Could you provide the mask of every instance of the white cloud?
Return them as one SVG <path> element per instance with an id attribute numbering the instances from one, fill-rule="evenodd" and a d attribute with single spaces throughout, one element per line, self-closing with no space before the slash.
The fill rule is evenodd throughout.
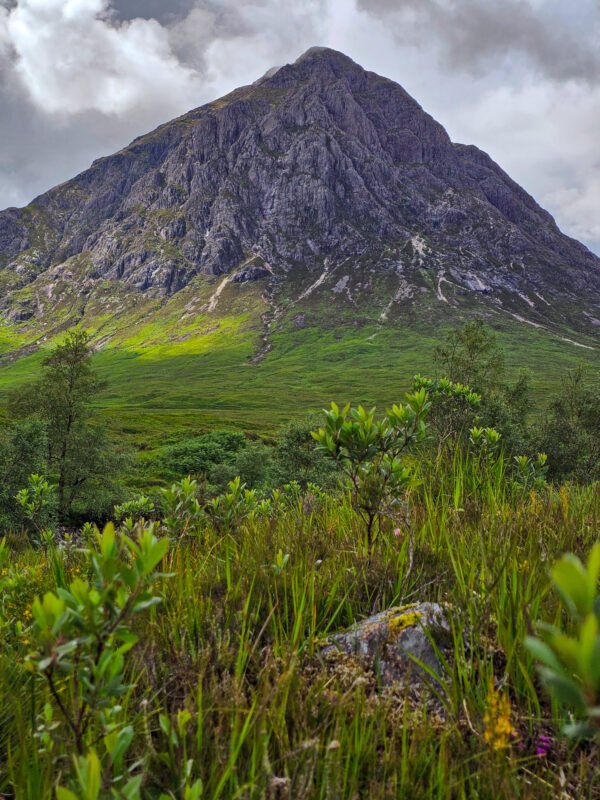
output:
<path id="1" fill-rule="evenodd" d="M 109 0 L 19 0 L 18 5 L 0 18 L 0 37 L 9 43 L 15 54 L 15 70 L 34 103 L 45 112 L 63 114 L 97 111 L 107 114 L 118 114 L 137 108 L 167 101 L 167 109 L 193 100 L 195 73 L 180 63 L 170 49 L 168 31 L 154 20 L 137 19 L 118 24 L 109 18 Z"/>
<path id="2" fill-rule="evenodd" d="M 447 109 L 445 116 L 448 129 L 453 138 L 476 144 L 487 152 L 516 180 L 535 196 L 538 202 L 553 213 L 562 229 L 599 250 L 600 242 L 600 161 L 598 157 L 597 131 L 600 127 L 600 87 L 592 88 L 582 83 L 571 81 L 564 84 L 530 82 L 518 87 L 499 87 Z"/>

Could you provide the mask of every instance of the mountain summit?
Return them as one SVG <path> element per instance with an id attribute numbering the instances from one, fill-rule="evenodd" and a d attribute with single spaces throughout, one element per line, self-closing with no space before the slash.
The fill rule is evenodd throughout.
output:
<path id="1" fill-rule="evenodd" d="M 340 306 L 342 316 L 359 312 L 382 324 L 420 309 L 434 315 L 451 307 L 475 307 L 541 327 L 568 328 L 594 337 L 600 329 L 600 260 L 578 242 L 562 234 L 553 219 L 487 155 L 473 146 L 453 143 L 442 126 L 396 83 L 365 70 L 340 52 L 313 47 L 292 64 L 273 69 L 253 83 L 162 126 L 110 157 L 99 159 L 85 172 L 34 200 L 28 207 L 0 212 L 0 314 L 19 329 L 47 333 L 79 320 L 98 329 L 109 319 L 129 320 L 130 308 L 166 303 L 185 289 L 185 316 L 215 313 L 224 290 L 235 304 L 235 294 L 255 285 L 266 305 L 268 324 L 288 313 L 302 321 L 310 305 Z"/>

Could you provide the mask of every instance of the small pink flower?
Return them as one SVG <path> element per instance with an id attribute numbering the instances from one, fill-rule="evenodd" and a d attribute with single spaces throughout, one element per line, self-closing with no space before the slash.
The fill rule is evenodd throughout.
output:
<path id="1" fill-rule="evenodd" d="M 395 528 L 393 533 L 396 538 L 400 538 L 402 534 L 402 532 L 400 528 Z"/>

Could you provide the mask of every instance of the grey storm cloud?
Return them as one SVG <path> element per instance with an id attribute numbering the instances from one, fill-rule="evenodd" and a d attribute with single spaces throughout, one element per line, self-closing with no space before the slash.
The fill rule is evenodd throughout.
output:
<path id="1" fill-rule="evenodd" d="M 394 37 L 406 44 L 435 40 L 445 61 L 450 67 L 472 71 L 505 65 L 506 60 L 518 57 L 547 77 L 557 81 L 582 80 L 594 84 L 600 82 L 600 6 L 593 2 L 527 2 L 523 0 L 357 0 L 358 8 L 392 23 Z"/>
<path id="2" fill-rule="evenodd" d="M 123 20 L 129 20 L 137 18 L 154 18 L 162 24 L 167 24 L 186 16 L 196 4 L 193 0 L 171 0 L 167 2 L 163 0 L 119 0 L 113 4 L 115 16 Z"/>

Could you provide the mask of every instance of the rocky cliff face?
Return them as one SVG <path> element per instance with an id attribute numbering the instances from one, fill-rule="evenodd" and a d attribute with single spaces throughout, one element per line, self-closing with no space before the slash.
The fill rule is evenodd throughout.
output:
<path id="1" fill-rule="evenodd" d="M 381 319 L 427 294 L 438 304 L 481 303 L 540 325 L 563 324 L 593 335 L 600 331 L 600 260 L 578 242 L 561 234 L 552 217 L 477 147 L 452 143 L 446 132 L 398 84 L 364 70 L 341 53 L 321 48 L 310 50 L 293 64 L 270 71 L 261 79 L 161 127 L 112 156 L 98 160 L 85 173 L 39 197 L 29 207 L 0 212 L 0 312 L 11 321 L 33 325 L 68 294 L 75 317 L 102 286 L 125 286 L 130 295 L 172 296 L 198 276 L 225 276 L 234 285 L 263 280 L 272 300 L 281 292 L 300 306 L 309 295 L 327 292 L 355 305 L 367 302 L 379 275 L 385 276 L 385 291 L 377 311 Z"/>

